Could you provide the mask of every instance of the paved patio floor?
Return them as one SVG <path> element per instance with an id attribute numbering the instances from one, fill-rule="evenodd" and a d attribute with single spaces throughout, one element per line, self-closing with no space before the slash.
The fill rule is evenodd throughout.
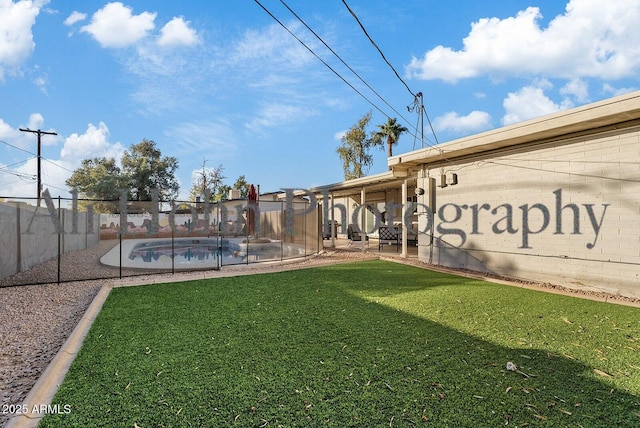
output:
<path id="1" fill-rule="evenodd" d="M 378 239 L 371 238 L 365 246 L 365 252 L 373 254 L 382 255 L 386 257 L 395 257 L 402 258 L 402 246 L 384 244 L 380 249 Z M 356 251 L 362 251 L 361 242 L 357 241 L 352 243 L 347 239 L 341 238 L 336 238 L 334 241 L 335 248 L 343 250 Z M 418 260 L 418 248 L 414 243 L 410 243 L 407 247 L 407 258 L 409 259 Z M 324 239 L 323 244 L 325 249 L 331 248 L 332 243 L 330 239 Z"/>

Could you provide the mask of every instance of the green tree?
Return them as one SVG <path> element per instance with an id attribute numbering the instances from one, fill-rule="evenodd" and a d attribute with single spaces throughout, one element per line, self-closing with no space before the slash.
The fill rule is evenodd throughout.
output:
<path id="1" fill-rule="evenodd" d="M 178 167 L 178 160 L 174 157 L 163 156 L 153 140 L 143 139 L 139 144 L 133 145 L 125 151 L 122 160 L 122 173 L 126 178 L 130 195 L 130 200 L 139 201 L 146 201 L 151 200 L 151 189 L 158 189 L 160 200 L 170 200 L 176 198 L 179 190 L 179 185 L 175 176 L 175 172 Z"/>
<path id="2" fill-rule="evenodd" d="M 126 180 L 116 162 L 114 158 L 97 158 L 84 159 L 81 164 L 66 181 L 66 185 L 77 191 L 79 199 L 96 199 L 104 201 L 117 201 L 120 197 L 120 189 L 126 188 Z M 117 212 L 118 202 L 108 203 L 110 202 L 85 201 L 79 200 L 79 207 L 85 207 L 92 204 L 97 212 Z"/>
<path id="3" fill-rule="evenodd" d="M 195 179 L 190 191 L 190 200 L 195 201 L 199 196 L 202 202 L 205 198 L 205 194 L 209 194 L 209 202 L 222 199 L 221 191 L 224 184 L 223 182 L 226 177 L 223 175 L 224 168 L 222 164 L 215 168 L 210 168 L 206 167 L 206 158 L 203 162 L 201 170 L 194 172 Z"/>
<path id="4" fill-rule="evenodd" d="M 248 196 L 250 185 L 246 180 L 245 175 L 240 175 L 233 185 L 233 189 L 236 189 L 240 191 L 240 197 L 245 198 Z"/>
<path id="5" fill-rule="evenodd" d="M 218 200 L 228 200 L 229 198 L 229 193 L 232 188 L 231 186 L 226 184 L 222 184 L 219 188 L 215 198 Z"/>
<path id="6" fill-rule="evenodd" d="M 345 180 L 355 179 L 364 176 L 372 164 L 374 158 L 369 154 L 369 150 L 372 146 L 373 142 L 366 132 L 366 128 L 371 119 L 371 112 L 369 112 L 347 131 L 341 139 L 341 145 L 335 150 L 342 161 Z"/>
<path id="7" fill-rule="evenodd" d="M 401 134 L 407 131 L 407 128 L 397 123 L 397 118 L 388 118 L 387 122 L 382 125 L 376 125 L 380 130 L 373 132 L 372 137 L 373 145 L 381 145 L 386 142 L 388 157 L 394 156 L 393 155 L 392 147 L 397 144 L 398 141 Z"/>

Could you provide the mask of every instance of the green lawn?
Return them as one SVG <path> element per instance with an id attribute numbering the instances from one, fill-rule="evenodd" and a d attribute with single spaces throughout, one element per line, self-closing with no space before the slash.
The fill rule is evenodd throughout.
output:
<path id="1" fill-rule="evenodd" d="M 383 261 L 370 261 L 298 271 L 113 289 L 52 404 L 71 405 L 71 414 L 47 415 L 40 427 L 81 426 L 130 427 L 316 426 L 409 427 L 413 426 L 460 427 L 532 426 L 607 427 L 640 426 L 640 309 L 590 301 L 463 278 Z M 517 366 L 517 372 L 505 369 L 509 361 Z"/>

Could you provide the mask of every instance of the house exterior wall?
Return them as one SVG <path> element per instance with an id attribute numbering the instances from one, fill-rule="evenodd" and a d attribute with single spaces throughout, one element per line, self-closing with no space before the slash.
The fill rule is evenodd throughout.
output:
<path id="1" fill-rule="evenodd" d="M 478 155 L 467 160 L 422 167 L 417 185 L 428 191 L 417 200 L 422 204 L 419 210 L 419 259 L 434 264 L 556 284 L 568 287 L 600 291 L 640 298 L 640 142 L 640 126 L 568 139 Z M 438 187 L 443 172 L 450 183 L 453 172 L 457 174 L 459 184 Z M 429 206 L 429 186 L 435 191 L 435 206 Z"/>

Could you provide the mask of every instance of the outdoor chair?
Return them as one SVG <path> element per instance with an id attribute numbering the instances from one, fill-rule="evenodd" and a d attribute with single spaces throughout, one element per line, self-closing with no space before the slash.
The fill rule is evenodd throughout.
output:
<path id="1" fill-rule="evenodd" d="M 417 246 L 417 226 L 416 224 L 415 229 L 413 226 L 407 229 L 407 244 L 411 244 Z M 398 225 L 393 227 L 397 230 L 396 231 L 400 245 L 402 242 L 402 228 L 403 228 L 402 224 L 398 224 Z"/>
<path id="2" fill-rule="evenodd" d="M 366 234 L 364 235 L 362 234 L 355 225 L 351 224 L 349 224 L 347 230 L 347 236 L 349 240 L 348 246 L 349 245 L 351 245 L 354 241 L 358 241 L 362 242 L 363 236 L 364 236 L 365 240 L 366 243 L 369 244 L 369 238 Z"/>
<path id="3" fill-rule="evenodd" d="M 381 251 L 384 244 L 392 245 L 395 244 L 396 246 L 396 251 L 398 251 L 400 246 L 400 240 L 398 232 L 395 228 L 393 228 L 386 226 L 381 226 L 378 228 L 379 242 L 379 251 Z"/>

